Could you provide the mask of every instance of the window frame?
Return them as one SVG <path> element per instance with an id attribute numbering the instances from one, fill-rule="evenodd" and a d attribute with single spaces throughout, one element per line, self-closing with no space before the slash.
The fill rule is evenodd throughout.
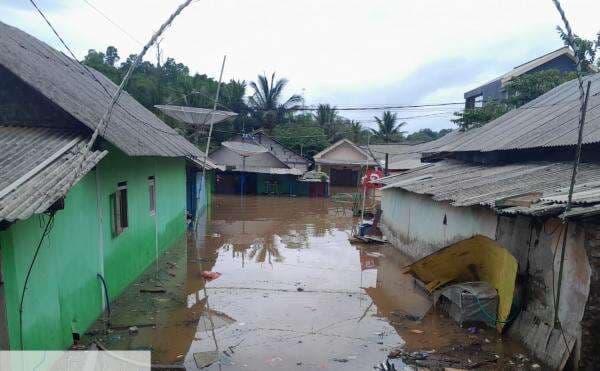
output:
<path id="1" fill-rule="evenodd" d="M 151 216 L 155 216 L 156 214 L 157 205 L 156 200 L 157 202 L 156 193 L 156 180 L 154 175 L 148 177 L 147 182 L 148 182 L 149 212 Z"/>
<path id="2" fill-rule="evenodd" d="M 121 235 L 124 231 L 128 229 L 129 225 L 128 210 L 128 192 L 127 181 L 117 183 L 117 191 L 110 195 L 111 201 L 111 214 L 113 221 L 112 225 L 113 227 L 113 236 L 115 237 Z"/>

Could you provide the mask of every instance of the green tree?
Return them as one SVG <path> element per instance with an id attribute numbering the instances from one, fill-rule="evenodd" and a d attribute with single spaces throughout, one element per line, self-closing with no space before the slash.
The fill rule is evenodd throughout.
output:
<path id="1" fill-rule="evenodd" d="M 597 52 L 600 47 L 600 32 L 598 32 L 597 37 L 595 41 L 584 39 L 577 35 L 573 35 L 573 40 L 577 50 L 576 52 L 581 62 L 584 72 L 589 71 L 589 67 L 597 63 L 600 67 L 600 59 L 597 60 Z M 570 46 L 568 34 L 564 32 L 560 26 L 557 26 L 557 30 L 561 39 L 566 46 Z"/>
<path id="2" fill-rule="evenodd" d="M 186 65 L 177 62 L 172 58 L 168 58 L 162 65 L 155 65 L 147 61 L 142 62 L 135 70 L 127 87 L 126 91 L 147 108 L 155 112 L 168 124 L 174 128 L 192 142 L 201 146 L 204 140 L 196 141 L 200 137 L 196 126 L 184 124 L 165 115 L 155 109 L 153 105 L 166 103 L 206 108 L 212 108 L 218 83 L 204 74 L 190 74 L 190 70 Z M 238 113 L 234 122 L 221 124 L 219 129 L 230 133 L 215 131 L 215 141 L 216 145 L 232 136 L 231 130 L 239 132 L 246 122 L 252 121 L 248 114 L 248 108 L 245 102 L 245 82 L 232 81 L 223 84 L 220 108 L 224 107 Z M 131 64 L 136 58 L 135 54 L 130 55 L 117 66 L 120 60 L 117 49 L 110 46 L 105 53 L 91 49 L 85 57 L 83 63 L 102 73 L 118 85 Z"/>
<path id="3" fill-rule="evenodd" d="M 348 139 L 352 141 L 353 143 L 358 144 L 364 144 L 367 133 L 360 122 L 352 120 L 348 122 Z"/>
<path id="4" fill-rule="evenodd" d="M 442 137 L 453 130 L 449 129 L 442 129 L 438 132 L 429 128 L 424 128 L 410 134 L 406 138 L 407 141 L 429 141 L 438 139 Z"/>
<path id="5" fill-rule="evenodd" d="M 314 115 L 314 119 L 317 124 L 323 129 L 327 137 L 330 142 L 334 142 L 342 138 L 343 130 L 343 122 L 341 117 L 339 117 L 337 112 L 336 107 L 333 107 L 328 104 L 318 104 L 316 112 Z"/>
<path id="6" fill-rule="evenodd" d="M 302 114 L 294 117 L 293 121 L 289 123 L 280 124 L 275 127 L 272 133 L 275 139 L 297 152 L 302 154 L 307 157 L 311 157 L 326 148 L 330 144 L 322 127 L 321 127 L 314 122 L 312 115 L 308 114 Z"/>
<path id="7" fill-rule="evenodd" d="M 454 123 L 463 131 L 481 126 L 501 116 L 510 110 L 521 106 L 544 94 L 554 88 L 572 79 L 576 78 L 576 72 L 561 73 L 558 69 L 549 69 L 519 76 L 509 81 L 505 86 L 507 98 L 500 101 L 487 101 L 483 107 L 477 107 L 454 113 L 455 119 L 451 120 Z"/>
<path id="8" fill-rule="evenodd" d="M 400 130 L 400 129 L 406 125 L 406 122 L 397 123 L 397 114 L 390 111 L 384 111 L 382 117 L 374 117 L 378 126 L 378 129 L 371 129 L 374 135 L 379 139 L 385 143 L 388 143 L 398 141 L 402 139 L 405 132 Z"/>
<path id="9" fill-rule="evenodd" d="M 492 101 L 487 103 L 482 107 L 477 107 L 465 110 L 461 112 L 455 112 L 454 115 L 457 118 L 450 120 L 458 126 L 461 131 L 467 131 L 474 128 L 480 127 L 489 122 L 501 116 L 510 110 L 510 108 L 506 103 L 502 102 L 501 103 Z"/>
<path id="10" fill-rule="evenodd" d="M 119 84 L 121 79 L 121 75 L 119 70 L 113 66 L 106 63 L 106 55 L 93 49 L 90 49 L 82 62 L 84 64 L 95 69 L 103 74 L 112 81 L 117 84 Z M 110 49 L 115 47 L 109 47 Z M 115 51 L 116 54 L 116 48 Z"/>
<path id="11" fill-rule="evenodd" d="M 118 53 L 117 49 L 113 46 L 108 46 L 106 50 L 104 61 L 110 66 L 115 67 L 115 65 L 118 61 L 120 59 Z"/>
<path id="12" fill-rule="evenodd" d="M 288 83 L 288 80 L 284 78 L 276 80 L 274 72 L 269 80 L 266 75 L 259 75 L 256 83 L 251 81 L 250 86 L 253 90 L 253 95 L 248 99 L 249 107 L 253 110 L 253 114 L 267 133 L 271 133 L 276 124 L 284 121 L 286 115 L 300 107 L 303 101 L 301 96 L 295 94 L 284 100 L 283 95 L 283 91 Z"/>
<path id="13" fill-rule="evenodd" d="M 429 141 L 437 139 L 437 132 L 436 132 L 429 128 L 426 128 L 410 134 L 405 138 L 409 141 Z"/>
<path id="14" fill-rule="evenodd" d="M 522 75 L 513 79 L 506 84 L 505 88 L 508 97 L 505 102 L 511 107 L 516 108 L 544 94 L 559 85 L 576 77 L 576 72 L 562 73 L 558 69 L 542 70 L 535 73 Z"/>

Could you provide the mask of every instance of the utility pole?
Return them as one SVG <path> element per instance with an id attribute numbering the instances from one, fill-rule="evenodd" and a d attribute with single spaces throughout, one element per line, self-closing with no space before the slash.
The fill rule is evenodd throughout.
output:
<path id="1" fill-rule="evenodd" d="M 384 176 L 388 176 L 389 170 L 388 172 L 389 166 L 389 153 L 385 153 L 385 161 Z"/>

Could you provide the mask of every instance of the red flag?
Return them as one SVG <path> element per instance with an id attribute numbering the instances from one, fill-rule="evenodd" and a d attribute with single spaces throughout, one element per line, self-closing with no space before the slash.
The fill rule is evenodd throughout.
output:
<path id="1" fill-rule="evenodd" d="M 380 188 L 383 186 L 380 184 L 376 184 L 372 183 L 377 181 L 383 177 L 383 173 L 381 170 L 377 169 L 368 169 L 364 176 L 362 177 L 361 181 L 363 186 L 369 188 L 367 189 Z"/>

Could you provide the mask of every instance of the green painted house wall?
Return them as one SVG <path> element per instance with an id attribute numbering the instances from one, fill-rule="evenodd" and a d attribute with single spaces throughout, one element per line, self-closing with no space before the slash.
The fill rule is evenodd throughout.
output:
<path id="1" fill-rule="evenodd" d="M 106 279 L 111 300 L 117 297 L 121 291 L 152 263 L 157 256 L 175 242 L 185 236 L 185 160 L 179 158 L 129 157 L 111 145 L 105 145 L 110 152 L 99 165 L 70 190 L 65 199 L 65 208 L 56 213 L 52 230 L 42 246 L 30 277 L 23 308 L 23 344 L 25 349 L 63 349 L 72 344 L 72 332 L 83 333 L 101 313 L 103 308 L 102 289 L 97 273 L 101 273 Z M 0 242 L 5 285 L 5 296 L 11 349 L 20 349 L 19 303 L 26 273 L 48 216 L 37 215 L 23 221 L 19 221 L 0 233 Z M 117 236 L 113 236 L 111 221 L 110 195 L 116 191 L 118 182 L 127 181 L 129 227 Z M 156 184 L 156 215 L 150 215 L 148 177 L 154 175 Z"/>

